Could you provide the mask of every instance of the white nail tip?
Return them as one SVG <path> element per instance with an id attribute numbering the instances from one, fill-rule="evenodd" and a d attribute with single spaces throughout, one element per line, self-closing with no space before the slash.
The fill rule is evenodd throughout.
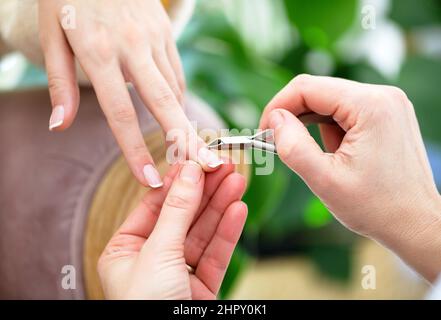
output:
<path id="1" fill-rule="evenodd" d="M 160 183 L 156 184 L 149 184 L 150 187 L 154 189 L 155 189 L 159 188 L 163 186 L 163 183 Z"/>
<path id="2" fill-rule="evenodd" d="M 63 106 L 61 105 L 59 105 L 55 107 L 54 108 L 51 115 L 49 123 L 49 130 L 51 130 L 52 132 L 53 129 L 58 127 L 62 125 L 64 121 L 65 111 Z"/>
<path id="3" fill-rule="evenodd" d="M 208 164 L 207 163 L 208 167 L 212 168 L 216 168 L 225 163 L 221 160 L 220 160 L 216 162 L 212 162 Z"/>
<path id="4" fill-rule="evenodd" d="M 154 189 L 159 188 L 163 186 L 163 183 L 160 176 L 158 172 L 154 166 L 150 164 L 144 166 L 143 170 L 144 176 L 148 185 L 152 188 Z"/>
<path id="5" fill-rule="evenodd" d="M 49 130 L 52 130 L 62 125 L 63 124 L 63 120 L 62 120 L 60 121 L 59 121 L 50 125 L 49 128 Z"/>

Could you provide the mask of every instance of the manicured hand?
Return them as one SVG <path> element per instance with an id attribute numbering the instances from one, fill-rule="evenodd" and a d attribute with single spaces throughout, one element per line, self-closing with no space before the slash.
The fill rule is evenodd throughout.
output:
<path id="1" fill-rule="evenodd" d="M 206 171 L 211 171 L 222 163 L 216 155 L 204 148 L 205 144 L 196 134 L 182 108 L 183 96 L 185 89 L 185 82 L 179 55 L 172 35 L 171 26 L 168 16 L 159 0 L 109 0 L 39 0 L 39 19 L 41 44 L 43 49 L 53 109 L 49 129 L 57 131 L 65 130 L 73 123 L 79 104 L 79 93 L 75 70 L 75 60 L 79 63 L 93 85 L 102 109 L 135 177 L 144 185 L 154 187 L 162 187 L 162 182 L 144 142 L 136 113 L 125 82 L 132 82 L 143 101 L 166 132 L 172 129 L 181 129 L 183 138 L 179 144 L 181 154 L 200 163 Z M 70 23 L 63 21 L 72 8 L 74 11 Z"/>
<path id="2" fill-rule="evenodd" d="M 175 166 L 164 179 L 164 188 L 153 190 L 147 193 L 140 204 L 131 214 L 109 242 L 100 259 L 98 268 L 105 294 L 108 299 L 215 299 L 218 292 L 231 256 L 238 241 L 246 219 L 247 211 L 246 205 L 240 201 L 245 189 L 245 179 L 240 175 L 233 172 L 233 165 L 223 165 L 218 171 L 205 175 L 199 165 L 192 161 L 182 166 Z"/>
<path id="3" fill-rule="evenodd" d="M 412 104 L 400 89 L 388 86 L 364 84 L 335 78 L 300 75 L 289 84 L 268 104 L 261 121 L 261 127 L 275 129 L 275 141 L 280 158 L 294 171 L 299 174 L 315 194 L 322 200 L 337 219 L 350 229 L 378 240 L 396 252 L 432 281 L 441 270 L 441 205 L 440 196 L 436 188 Z M 329 153 L 323 152 L 296 115 L 311 111 L 319 114 L 332 116 L 338 125 L 321 125 L 320 130 L 323 142 Z"/>

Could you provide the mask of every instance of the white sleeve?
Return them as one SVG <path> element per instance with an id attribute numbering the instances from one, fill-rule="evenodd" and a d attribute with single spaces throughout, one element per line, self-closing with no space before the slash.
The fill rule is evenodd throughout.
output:
<path id="1" fill-rule="evenodd" d="M 37 65 L 43 65 L 44 61 L 42 51 L 40 47 L 38 33 L 38 0 L 0 0 L 0 56 L 9 51 L 19 51 L 25 55 L 30 61 Z M 180 35 L 192 15 L 195 5 L 195 0 L 168 0 L 167 11 L 170 17 L 174 33 L 176 38 Z M 86 78 L 79 73 L 80 83 L 87 83 Z"/>
<path id="2" fill-rule="evenodd" d="M 43 59 L 39 43 L 38 34 L 38 13 L 37 0 L 0 0 L 0 55 L 9 51 L 20 51 L 31 60 L 35 63 L 40 65 L 43 64 Z"/>

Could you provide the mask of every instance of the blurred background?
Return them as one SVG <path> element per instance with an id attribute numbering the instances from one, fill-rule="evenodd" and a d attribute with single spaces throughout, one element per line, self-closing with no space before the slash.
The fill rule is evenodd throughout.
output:
<path id="1" fill-rule="evenodd" d="M 414 104 L 438 187 L 441 187 L 441 89 L 441 2 L 437 0 L 250 0 L 199 0 L 196 12 L 179 41 L 180 50 L 185 68 L 189 89 L 207 101 L 232 129 L 257 128 L 259 117 L 267 102 L 294 76 L 301 73 L 336 76 L 363 82 L 397 85 L 404 90 Z M 244 299 L 255 298 L 279 299 L 316 298 L 320 299 L 359 298 L 387 298 L 398 299 L 423 297 L 429 286 L 397 258 L 374 242 L 358 237 L 342 227 L 297 176 L 293 174 L 277 160 L 273 174 L 261 176 L 252 175 L 245 199 L 249 206 L 249 219 L 222 288 L 222 298 Z M 46 83 L 46 78 L 42 71 L 27 63 L 21 55 L 13 54 L 0 61 L 0 90 Z M 367 265 L 376 267 L 376 290 L 366 290 L 362 288 L 363 268 Z M 311 128 L 312 135 L 318 137 L 316 128 Z"/>

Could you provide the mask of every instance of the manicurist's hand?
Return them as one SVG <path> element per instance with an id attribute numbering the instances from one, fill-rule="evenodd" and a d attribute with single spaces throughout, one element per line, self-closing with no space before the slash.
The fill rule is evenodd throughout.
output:
<path id="1" fill-rule="evenodd" d="M 102 109 L 135 177 L 144 185 L 154 187 L 162 186 L 162 182 L 144 142 L 135 110 L 130 98 L 126 82 L 132 82 L 143 101 L 166 132 L 172 129 L 181 129 L 184 140 L 179 145 L 180 151 L 187 157 L 200 163 L 206 171 L 211 171 L 222 163 L 214 153 L 208 151 L 191 126 L 182 108 L 183 95 L 185 90 L 185 82 L 179 55 L 172 35 L 171 26 L 168 16 L 159 0 L 95 0 L 39 0 L 39 19 L 40 37 L 48 76 L 49 88 L 53 108 L 49 129 L 59 131 L 67 129 L 73 122 L 79 106 L 79 93 L 75 71 L 75 60 L 77 60 L 93 85 Z"/>
<path id="2" fill-rule="evenodd" d="M 275 129 L 275 140 L 280 159 L 301 176 L 311 189 L 327 206 L 337 219 L 350 229 L 379 241 L 393 250 L 431 281 L 441 270 L 441 205 L 440 196 L 436 188 L 412 104 L 401 90 L 395 87 L 364 84 L 335 78 L 300 75 L 289 84 L 268 104 L 261 121 L 261 127 Z M 311 111 L 319 114 L 332 116 L 338 125 L 321 125 L 320 129 L 323 142 L 329 153 L 324 153 L 296 116 Z"/>
<path id="3" fill-rule="evenodd" d="M 230 259 L 241 233 L 246 219 L 247 211 L 246 205 L 240 201 L 245 189 L 245 180 L 241 175 L 234 173 L 232 164 L 223 165 L 218 171 L 205 175 L 199 165 L 192 161 L 179 167 L 175 166 L 164 179 L 164 188 L 154 190 L 150 190 L 109 242 L 100 259 L 98 268 L 106 298 L 111 299 L 215 299 L 219 289 Z"/>

